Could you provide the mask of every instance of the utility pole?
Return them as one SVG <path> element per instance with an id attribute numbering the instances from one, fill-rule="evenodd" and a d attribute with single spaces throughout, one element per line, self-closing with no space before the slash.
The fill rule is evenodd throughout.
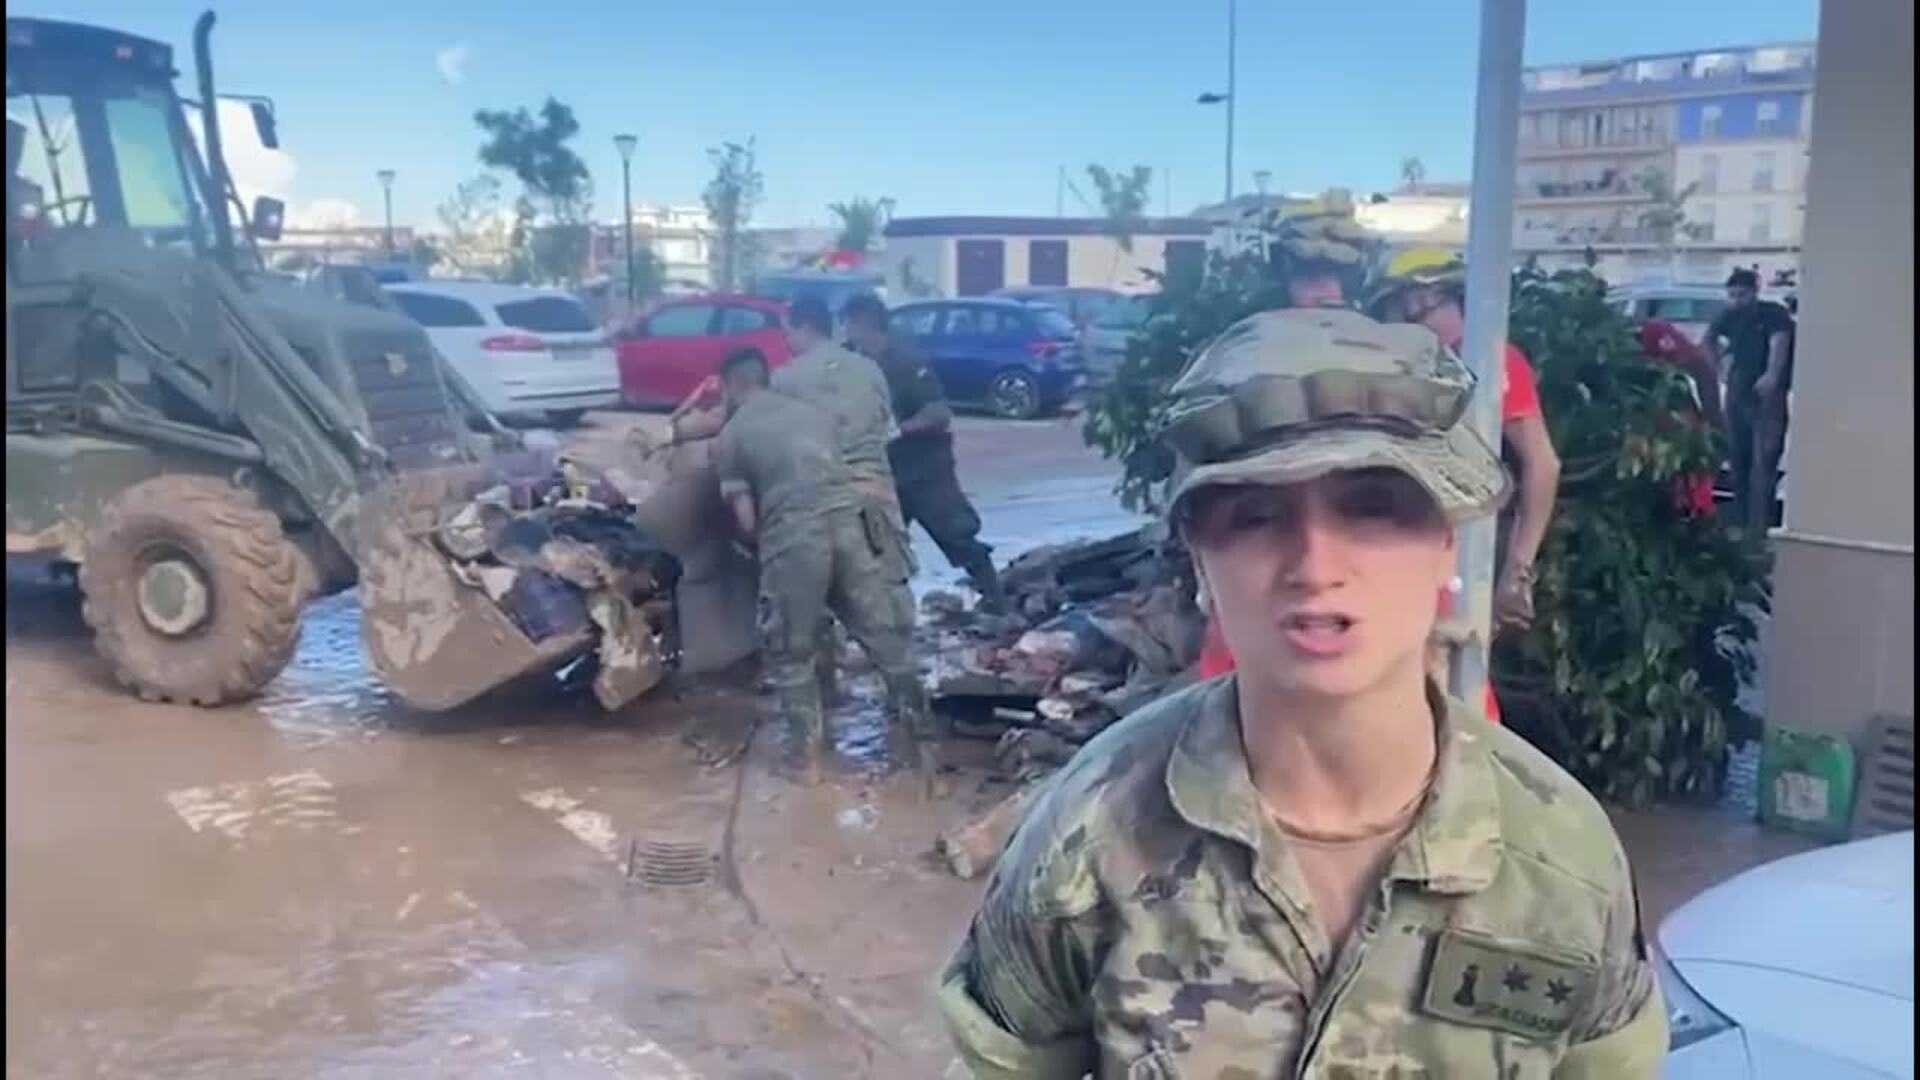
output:
<path id="1" fill-rule="evenodd" d="M 637 145 L 637 137 L 631 134 L 618 134 L 613 139 L 621 160 L 623 180 L 623 224 L 625 252 L 627 317 L 632 318 L 637 309 L 637 286 L 631 191 L 631 159 Z"/>
<path id="2" fill-rule="evenodd" d="M 1478 379 L 1467 418 L 1489 447 L 1501 446 L 1500 405 L 1504 389 L 1504 354 L 1508 326 L 1515 166 L 1526 0 L 1481 0 L 1471 193 L 1468 226 L 1464 360 Z M 1465 609 L 1454 612 L 1472 628 L 1469 642 L 1455 650 L 1450 689 L 1458 699 L 1478 704 L 1483 699 L 1488 673 L 1495 549 L 1495 522 L 1490 516 L 1462 527 L 1457 566 Z"/>
<path id="3" fill-rule="evenodd" d="M 1229 202 L 1233 199 L 1234 149 L 1234 129 L 1237 81 L 1237 0 L 1228 0 L 1227 88 L 1225 93 L 1207 92 L 1198 96 L 1197 103 L 1203 105 L 1224 104 L 1226 113 L 1224 200 Z"/>
<path id="4" fill-rule="evenodd" d="M 382 169 L 377 172 L 377 178 L 382 186 L 384 199 L 384 248 L 390 262 L 395 257 L 392 204 L 392 187 L 397 174 L 391 169 Z"/>
<path id="5" fill-rule="evenodd" d="M 1065 217 L 1066 170 L 1064 164 L 1057 167 L 1056 186 L 1056 217 Z"/>
<path id="6" fill-rule="evenodd" d="M 1225 197 L 1228 202 L 1233 198 L 1234 176 L 1234 141 L 1235 115 L 1237 104 L 1236 56 L 1237 52 L 1237 0 L 1228 0 L 1227 94 L 1226 99 Z"/>

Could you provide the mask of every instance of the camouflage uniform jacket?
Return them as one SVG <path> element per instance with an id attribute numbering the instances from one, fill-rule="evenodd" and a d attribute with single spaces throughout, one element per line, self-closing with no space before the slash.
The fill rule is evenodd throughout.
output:
<path id="1" fill-rule="evenodd" d="M 816 541 L 826 535 L 825 518 L 831 511 L 856 509 L 859 501 L 842 464 L 827 419 L 814 407 L 768 389 L 754 395 L 729 417 L 714 445 L 714 463 L 723 496 L 751 493 L 757 514 L 759 555 L 764 563 L 795 543 Z"/>
<path id="2" fill-rule="evenodd" d="M 887 450 L 893 429 L 890 389 L 884 376 L 873 360 L 834 344 L 824 342 L 800 354 L 772 374 L 772 389 L 815 406 L 832 419 L 839 450 L 856 489 L 890 505 L 897 500 Z"/>
<path id="3" fill-rule="evenodd" d="M 1643 942 L 1625 856 L 1604 812 L 1578 784 L 1520 738 L 1435 695 L 1439 749 L 1432 793 L 1392 855 L 1385 879 L 1338 955 L 1332 955 L 1287 840 L 1261 808 L 1242 748 L 1233 678 L 1203 683 L 1127 718 L 1090 743 L 1049 784 L 1010 843 L 963 947 L 942 975 L 939 1000 L 967 1065 L 978 1078 L 1337 1078 L 1652 1077 L 1667 1047 L 1666 1017 Z"/>

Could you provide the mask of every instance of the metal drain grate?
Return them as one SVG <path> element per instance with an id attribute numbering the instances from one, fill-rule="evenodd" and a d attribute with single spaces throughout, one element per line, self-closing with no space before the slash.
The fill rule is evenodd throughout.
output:
<path id="1" fill-rule="evenodd" d="M 714 865 L 714 856 L 707 846 L 698 842 L 657 840 L 635 841 L 630 844 L 627 862 L 627 877 L 653 886 L 691 886 L 703 884 L 708 880 Z"/>
<path id="2" fill-rule="evenodd" d="M 1913 722 L 1911 717 L 1879 717 L 1873 727 L 1868 759 L 1862 773 L 1860 790 L 1854 816 L 1853 832 L 1856 837 L 1913 829 L 1914 825 L 1914 793 L 1915 771 Z"/>

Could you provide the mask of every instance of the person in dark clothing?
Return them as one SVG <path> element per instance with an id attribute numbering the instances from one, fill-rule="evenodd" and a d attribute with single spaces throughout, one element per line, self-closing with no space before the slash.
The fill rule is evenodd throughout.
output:
<path id="1" fill-rule="evenodd" d="M 843 309 L 849 346 L 874 360 L 886 378 L 898 432 L 888 451 L 902 514 L 909 526 L 918 521 L 952 565 L 966 573 L 987 611 L 1000 612 L 1005 602 L 989 546 L 978 539 L 982 521 L 959 485 L 950 429 L 952 415 L 939 380 L 913 342 L 888 332 L 886 306 L 874 295 L 860 295 L 849 300 Z"/>
<path id="2" fill-rule="evenodd" d="M 1710 324 L 1702 344 L 1717 367 L 1726 370 L 1725 411 L 1729 441 L 1729 465 L 1737 518 L 1750 530 L 1763 531 L 1770 525 L 1788 419 L 1787 400 L 1792 378 L 1793 317 L 1782 304 L 1758 299 L 1759 279 L 1751 269 L 1737 269 L 1727 279 L 1728 306 Z"/>

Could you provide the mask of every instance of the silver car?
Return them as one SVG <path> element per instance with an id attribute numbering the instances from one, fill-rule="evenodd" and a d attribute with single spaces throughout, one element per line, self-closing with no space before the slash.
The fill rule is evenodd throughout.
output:
<path id="1" fill-rule="evenodd" d="M 1152 316 L 1155 297 L 1151 293 L 1126 297 L 1110 306 L 1087 327 L 1083 340 L 1083 352 L 1085 356 L 1089 381 L 1098 384 L 1111 380 L 1124 359 L 1130 339 L 1144 327 Z"/>

